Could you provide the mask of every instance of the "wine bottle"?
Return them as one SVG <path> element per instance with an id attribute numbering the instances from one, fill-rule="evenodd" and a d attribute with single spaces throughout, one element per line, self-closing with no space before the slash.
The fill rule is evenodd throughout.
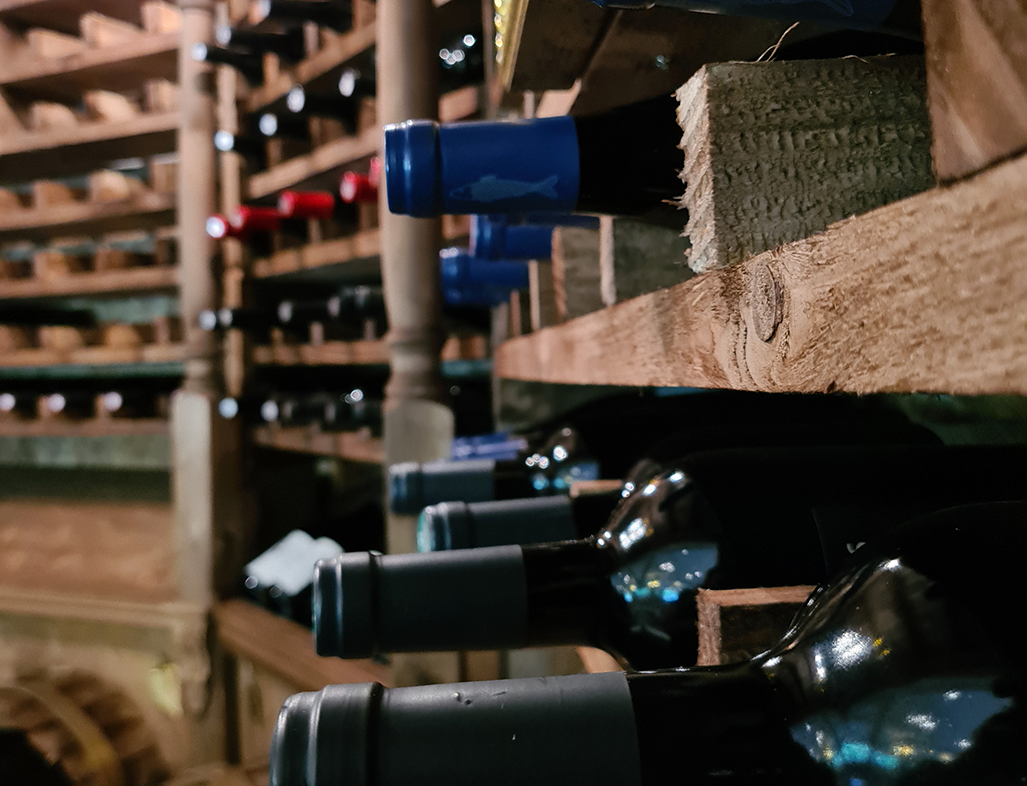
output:
<path id="1" fill-rule="evenodd" d="M 470 254 L 477 259 L 502 260 L 547 260 L 551 257 L 553 225 L 528 224 L 522 225 L 510 225 L 506 222 L 484 215 L 473 215 L 471 219 L 470 244 Z"/>
<path id="2" fill-rule="evenodd" d="M 476 548 L 501 545 L 522 544 L 575 540 L 590 536 L 606 521 L 622 498 L 622 489 L 593 494 L 542 497 L 472 503 L 456 501 L 444 502 L 426 507 L 419 516 L 417 530 L 417 550 L 422 553 Z"/>
<path id="3" fill-rule="evenodd" d="M 152 418 L 160 415 L 162 408 L 161 401 L 162 395 L 156 391 L 141 389 L 122 389 L 103 392 L 98 398 L 99 408 L 105 413 L 113 417 L 126 418 Z"/>
<path id="4" fill-rule="evenodd" d="M 889 419 L 852 418 L 834 423 L 781 421 L 755 426 L 718 425 L 711 427 L 695 426 L 674 434 L 648 448 L 645 456 L 631 468 L 616 492 L 581 492 L 589 496 L 598 495 L 598 500 L 582 500 L 564 496 L 471 503 L 450 500 L 425 507 L 418 520 L 417 539 L 419 551 L 426 552 L 499 545 L 522 544 L 583 538 L 593 535 L 604 525 L 612 508 L 603 513 L 606 499 L 618 499 L 660 472 L 662 465 L 680 456 L 705 451 L 741 448 L 861 445 L 880 444 L 938 444 L 933 434 L 924 428 Z"/>
<path id="5" fill-rule="evenodd" d="M 366 320 L 384 321 L 385 317 L 384 299 L 381 287 L 366 286 L 342 287 L 335 296 L 323 299 L 303 300 L 285 300 L 280 302 L 277 309 L 277 318 L 282 325 L 308 325 L 312 323 L 325 323 L 354 324 Z"/>
<path id="6" fill-rule="evenodd" d="M 262 168 L 266 163 L 266 140 L 262 138 L 256 138 L 237 135 L 224 130 L 218 130 L 214 136 L 214 144 L 216 149 L 222 152 L 235 152 L 258 163 Z"/>
<path id="7" fill-rule="evenodd" d="M 295 27 L 282 33 L 264 32 L 235 28 L 226 25 L 215 28 L 215 39 L 222 47 L 243 49 L 253 53 L 272 53 L 287 61 L 298 62 L 306 56 L 302 27 Z"/>
<path id="8" fill-rule="evenodd" d="M 650 8 L 654 5 L 694 11 L 776 19 L 787 21 L 807 21 L 859 30 L 878 30 L 895 35 L 918 38 L 922 37 L 920 0 L 844 0 L 840 2 L 819 2 L 815 0 L 772 0 L 768 2 L 753 2 L 749 0 L 658 0 L 654 3 L 649 0 L 591 0 L 601 7 L 632 9 Z"/>
<path id="9" fill-rule="evenodd" d="M 373 157 L 370 162 L 368 174 L 366 175 L 353 171 L 348 171 L 344 173 L 340 181 L 339 193 L 342 200 L 347 203 L 377 204 L 379 199 L 379 191 L 381 160 L 377 157 Z"/>
<path id="10" fill-rule="evenodd" d="M 336 217 L 338 205 L 336 198 L 331 192 L 323 191 L 300 191 L 288 190 L 280 193 L 277 210 L 283 218 L 301 218 L 327 220 Z"/>
<path id="11" fill-rule="evenodd" d="M 263 81 L 263 64 L 262 57 L 256 54 L 244 53 L 213 46 L 202 43 L 195 43 L 192 48 L 191 53 L 193 60 L 214 65 L 222 64 L 230 66 L 235 69 L 252 85 L 260 85 Z"/>
<path id="12" fill-rule="evenodd" d="M 351 431 L 366 427 L 370 428 L 373 433 L 379 433 L 381 428 L 381 401 L 368 398 L 362 390 L 358 388 L 343 395 L 330 397 L 325 405 L 321 429 L 328 431 Z"/>
<path id="13" fill-rule="evenodd" d="M 94 313 L 87 309 L 71 309 L 33 304 L 7 304 L 0 305 L 0 324 L 29 327 L 56 325 L 79 327 L 91 327 L 97 325 Z"/>
<path id="14" fill-rule="evenodd" d="M 43 408 L 52 415 L 58 415 L 64 418 L 79 419 L 88 419 L 93 417 L 95 413 L 95 397 L 92 392 L 79 390 L 67 390 L 62 392 L 49 394 L 43 398 Z"/>
<path id="15" fill-rule="evenodd" d="M 353 68 L 347 68 L 342 71 L 338 84 L 339 94 L 347 98 L 361 98 L 374 97 L 376 93 L 376 76 L 374 70 L 364 70 Z"/>
<path id="16" fill-rule="evenodd" d="M 284 538 L 245 566 L 243 583 L 245 591 L 249 598 L 275 613 L 307 626 L 311 624 L 311 595 L 312 567 L 320 559 L 330 558 L 343 552 L 342 547 L 332 539 L 325 537 L 315 539 L 302 530 L 293 530 Z"/>
<path id="17" fill-rule="evenodd" d="M 36 399 L 32 396 L 8 391 L 0 392 L 0 418 L 21 419 L 31 419 L 35 417 Z"/>
<path id="18" fill-rule="evenodd" d="M 276 405 L 275 409 L 266 406 L 262 411 L 265 420 L 284 426 L 304 426 L 314 424 L 321 424 L 325 418 L 325 412 L 329 397 L 322 393 L 298 395 L 294 394 L 277 396 L 272 400 Z"/>
<path id="19" fill-rule="evenodd" d="M 352 13 L 349 3 L 339 2 L 339 0 L 257 0 L 258 14 L 263 18 L 292 23 L 309 22 L 340 32 L 347 32 L 352 27 Z"/>
<path id="20" fill-rule="evenodd" d="M 263 136 L 271 138 L 278 137 L 300 140 L 308 140 L 310 135 L 309 126 L 305 118 L 294 114 L 285 113 L 265 112 L 258 118 L 258 129 Z"/>
<path id="21" fill-rule="evenodd" d="M 681 131 L 676 120 L 676 99 L 663 96 L 596 115 L 513 121 L 489 121 L 440 124 L 426 119 L 385 126 L 384 162 L 390 211 L 418 217 L 474 213 L 515 213 L 529 211 L 582 212 L 609 214 L 644 214 L 660 207 L 666 200 L 678 201 L 684 187 L 678 176 L 681 165 L 680 143 Z"/>
<path id="22" fill-rule="evenodd" d="M 289 91 L 286 97 L 286 105 L 288 110 L 295 115 L 305 117 L 323 117 L 337 120 L 341 122 L 347 133 L 356 134 L 359 107 L 356 101 L 338 94 L 323 94 L 311 93 L 301 86 L 296 86 Z"/>
<path id="23" fill-rule="evenodd" d="M 818 589 L 780 642 L 765 653 L 738 664 L 635 674 L 622 672 L 395 688 L 372 684 L 337 685 L 289 697 L 279 715 L 270 751 L 270 775 L 275 786 L 406 786 L 426 782 L 468 786 L 488 782 L 499 771 L 509 783 L 590 784 L 597 786 L 661 786 L 672 783 L 742 786 L 897 786 L 901 784 L 1002 786 L 1027 780 L 1027 759 L 1021 753 L 1027 722 L 1022 693 L 1027 679 L 1027 621 L 1012 610 L 1027 602 L 1020 559 L 1027 546 L 1027 503 L 1011 502 L 950 509 L 902 526 L 893 535 L 866 549 L 829 583 Z"/>
<path id="24" fill-rule="evenodd" d="M 236 397 L 224 397 L 218 403 L 218 412 L 221 417 L 227 420 L 239 419 L 247 423 L 258 424 L 266 424 L 277 420 L 279 416 L 279 404 L 274 398 L 250 396 L 240 398 Z"/>
<path id="25" fill-rule="evenodd" d="M 465 248 L 448 248 L 440 251 L 440 274 L 443 289 L 494 289 L 507 292 L 517 289 L 527 289 L 529 285 L 528 263 L 518 260 L 489 260 L 477 259 Z"/>
<path id="26" fill-rule="evenodd" d="M 531 447 L 516 461 L 502 463 L 437 461 L 424 464 L 406 462 L 390 466 L 389 489 L 393 512 L 415 516 L 427 505 L 450 501 L 479 502 L 567 492 L 572 481 L 626 477 L 643 454 L 650 454 L 658 464 L 672 461 L 682 454 L 678 435 L 686 429 L 694 433 L 700 424 L 712 433 L 703 444 L 704 448 L 771 445 L 785 438 L 783 429 L 772 424 L 795 423 L 797 440 L 801 423 L 806 433 L 820 426 L 829 430 L 826 439 L 843 440 L 847 445 L 861 440 L 844 436 L 866 430 L 868 442 L 923 443 L 934 439 L 928 430 L 913 426 L 900 415 L 875 409 L 874 402 L 839 396 L 804 396 L 726 391 L 710 391 L 675 397 L 625 394 L 594 401 L 541 426 L 528 438 Z M 718 429 L 746 430 L 732 442 L 714 442 Z"/>
<path id="27" fill-rule="evenodd" d="M 818 584 L 861 543 L 874 540 L 910 517 L 956 504 L 1019 498 L 1023 493 L 1022 468 L 1027 460 L 1027 447 L 870 447 L 761 449 L 708 452 L 686 457 L 627 496 L 595 537 L 575 541 L 396 556 L 351 554 L 320 566 L 315 589 L 315 629 L 319 652 L 357 658 L 384 652 L 522 648 L 552 645 L 587 645 L 603 648 L 638 669 L 684 667 L 695 663 L 697 644 L 695 598 L 699 589 Z M 355 598 L 378 598 L 377 605 L 355 603 Z M 343 593 L 347 599 L 345 614 L 339 601 Z M 423 605 L 410 599 L 430 596 Z"/>
<path id="28" fill-rule="evenodd" d="M 268 233 L 282 230 L 282 217 L 276 208 L 266 207 L 258 207 L 243 205 L 236 208 L 229 216 L 228 221 L 233 231 L 243 236 L 255 233 Z"/>

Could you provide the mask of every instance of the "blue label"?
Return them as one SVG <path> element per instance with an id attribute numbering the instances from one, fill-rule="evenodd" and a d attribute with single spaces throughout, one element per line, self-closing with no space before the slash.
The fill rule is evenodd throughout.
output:
<path id="1" fill-rule="evenodd" d="M 439 153 L 443 212 L 452 214 L 471 213 L 506 213 L 532 210 L 572 211 L 576 205 L 579 180 L 577 137 L 573 119 L 568 116 L 527 121 L 466 123 L 439 126 Z"/>

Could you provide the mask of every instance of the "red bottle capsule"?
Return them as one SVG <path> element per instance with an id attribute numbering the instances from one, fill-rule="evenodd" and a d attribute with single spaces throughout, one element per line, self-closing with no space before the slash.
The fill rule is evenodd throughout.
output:
<path id="1" fill-rule="evenodd" d="M 376 203 L 378 199 L 378 184 L 372 180 L 370 175 L 365 175 L 350 171 L 346 171 L 342 178 L 339 191 L 341 199 L 347 203 Z"/>
<path id="2" fill-rule="evenodd" d="M 282 218 L 302 218 L 329 219 L 334 215 L 336 198 L 329 192 L 319 191 L 312 192 L 284 191 L 279 195 L 278 212 Z"/>
<path id="3" fill-rule="evenodd" d="M 234 230 L 243 234 L 248 234 L 256 232 L 270 232 L 279 231 L 281 224 L 281 216 L 277 208 L 265 207 L 240 206 L 229 216 L 229 222 Z"/>
<path id="4" fill-rule="evenodd" d="M 235 229 L 231 224 L 226 216 L 219 214 L 213 214 L 207 218 L 205 226 L 207 235 L 214 239 L 221 239 L 229 237 L 238 238 L 242 236 L 242 232 Z"/>

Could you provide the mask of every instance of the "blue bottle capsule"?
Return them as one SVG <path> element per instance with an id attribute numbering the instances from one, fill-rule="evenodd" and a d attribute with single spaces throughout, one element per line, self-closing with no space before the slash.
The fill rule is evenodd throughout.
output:
<path id="1" fill-rule="evenodd" d="M 494 260 L 512 260 L 549 259 L 551 255 L 553 225 L 510 225 L 504 218 L 482 215 L 474 215 L 471 222 L 470 241 L 471 254 L 476 258 Z"/>
<path id="2" fill-rule="evenodd" d="M 505 290 L 524 289 L 528 288 L 528 266 L 526 262 L 509 260 L 483 260 L 474 258 L 465 248 L 449 248 L 440 252 L 440 267 L 443 289 L 490 288 Z"/>

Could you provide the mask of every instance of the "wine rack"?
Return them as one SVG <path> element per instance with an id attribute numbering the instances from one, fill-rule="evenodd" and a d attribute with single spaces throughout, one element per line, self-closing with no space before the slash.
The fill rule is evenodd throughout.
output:
<path id="1" fill-rule="evenodd" d="M 211 663 L 204 643 L 208 610 L 195 591 L 209 592 L 213 576 L 189 575 L 185 513 L 171 486 L 210 483 L 201 463 L 176 461 L 182 424 L 167 401 L 198 352 L 188 345 L 180 314 L 180 295 L 197 266 L 180 263 L 177 221 L 183 195 L 177 193 L 182 92 L 177 84 L 180 50 L 189 12 L 162 0 L 2 0 L 0 6 L 0 390 L 23 403 L 0 416 L 0 509 L 8 555 L 21 566 L 5 572 L 0 590 L 0 615 L 9 631 L 0 650 L 16 687 L 28 663 L 37 675 L 79 675 L 78 687 L 105 684 L 109 693 L 131 695 L 133 710 L 122 719 L 156 732 L 155 748 L 139 750 L 172 770 L 209 760 L 214 754 L 211 732 L 224 722 L 220 711 L 200 717 Z M 49 409 L 42 396 L 59 391 L 74 400 L 120 389 L 131 402 L 137 391 L 152 392 L 150 403 Z M 129 723 L 112 738 L 129 782 L 151 778 L 121 753 L 142 740 Z M 84 324 L 33 322 L 40 311 L 90 315 Z M 148 692 L 144 685 L 159 672 L 164 688 Z"/>

